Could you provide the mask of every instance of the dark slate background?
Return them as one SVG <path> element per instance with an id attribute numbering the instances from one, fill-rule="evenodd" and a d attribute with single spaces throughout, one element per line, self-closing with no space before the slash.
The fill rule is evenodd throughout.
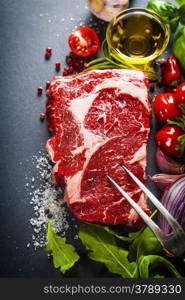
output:
<path id="1" fill-rule="evenodd" d="M 69 51 L 67 40 L 68 36 L 74 29 L 75 25 L 79 26 L 83 24 L 99 24 L 102 35 L 106 24 L 91 15 L 85 4 L 85 0 L 0 0 L 0 139 L 0 220 L 0 277 L 57 277 L 61 276 L 58 270 L 55 270 L 52 264 L 48 259 L 46 253 L 43 249 L 36 252 L 31 246 L 28 250 L 25 245 L 30 242 L 33 231 L 28 221 L 33 214 L 33 208 L 29 205 L 28 193 L 25 188 L 27 174 L 35 176 L 36 171 L 31 162 L 31 157 L 43 149 L 48 135 L 46 124 L 39 121 L 39 114 L 44 111 L 45 97 L 38 97 L 36 89 L 40 85 L 44 86 L 45 81 L 51 79 L 55 74 L 54 63 L 59 60 L 64 66 L 64 60 Z M 108 277 L 113 275 L 109 273 L 104 266 L 87 260 L 83 254 L 81 259 L 72 270 L 67 273 L 66 277 Z M 152 137 L 155 130 L 154 124 L 148 148 L 149 156 L 148 173 L 152 175 L 156 172 L 153 160 L 153 156 L 155 148 Z M 49 46 L 53 48 L 53 55 L 49 61 L 44 61 L 44 49 Z M 145 7 L 147 1 L 133 0 L 130 6 L 139 6 Z M 155 193 L 153 185 L 149 184 Z"/>

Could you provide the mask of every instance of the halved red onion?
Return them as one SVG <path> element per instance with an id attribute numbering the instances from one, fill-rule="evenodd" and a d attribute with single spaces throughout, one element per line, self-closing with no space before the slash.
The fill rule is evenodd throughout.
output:
<path id="1" fill-rule="evenodd" d="M 185 230 L 185 177 L 182 177 L 173 184 L 170 188 L 165 190 L 162 197 L 161 202 L 175 219 L 180 223 L 184 230 Z M 169 234 L 172 230 L 170 226 L 164 217 L 159 212 L 158 220 L 158 224 L 163 231 L 167 234 Z"/>

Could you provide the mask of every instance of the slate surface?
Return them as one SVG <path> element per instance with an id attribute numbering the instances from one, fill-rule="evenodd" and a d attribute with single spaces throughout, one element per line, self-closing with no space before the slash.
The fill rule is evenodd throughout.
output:
<path id="1" fill-rule="evenodd" d="M 28 220 L 33 214 L 33 209 L 28 202 L 28 194 L 25 188 L 26 174 L 34 177 L 36 170 L 31 166 L 31 157 L 43 149 L 48 133 L 45 124 L 40 122 L 38 116 L 44 110 L 45 96 L 38 97 L 36 89 L 38 85 L 43 85 L 45 81 L 52 78 L 55 73 L 54 63 L 59 60 L 64 64 L 64 59 L 69 51 L 67 41 L 68 36 L 77 25 L 99 23 L 102 33 L 106 25 L 94 18 L 86 7 L 84 0 L 1 0 L 0 19 L 0 116 L 0 129 L 1 133 L 0 148 L 1 157 L 0 162 L 0 277 L 57 277 L 61 276 L 49 261 L 44 250 L 35 251 L 32 247 L 26 249 L 26 244 L 30 242 L 33 231 Z M 88 260 L 82 254 L 82 259 L 71 271 L 67 273 L 66 277 L 113 277 L 103 265 L 97 264 Z M 152 138 L 156 128 L 154 123 L 151 138 L 148 146 L 149 158 L 148 170 L 149 174 L 154 174 L 156 170 L 154 165 L 153 156 L 155 148 Z M 53 48 L 53 54 L 51 60 L 45 61 L 43 57 L 45 48 L 49 46 Z M 145 7 L 147 1 L 132 0 L 130 7 L 136 6 Z M 149 184 L 155 193 L 153 185 Z"/>

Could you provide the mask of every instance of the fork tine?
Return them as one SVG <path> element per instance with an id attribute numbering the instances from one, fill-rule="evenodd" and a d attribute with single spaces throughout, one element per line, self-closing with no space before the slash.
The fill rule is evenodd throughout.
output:
<path id="1" fill-rule="evenodd" d="M 165 237 L 164 233 L 161 230 L 157 224 L 148 216 L 134 200 L 118 185 L 111 177 L 107 175 L 107 177 L 111 182 L 117 189 L 120 193 L 129 203 L 136 211 L 144 221 L 150 228 L 154 233 L 158 239 L 161 243 L 163 246 L 163 241 Z"/>
<path id="2" fill-rule="evenodd" d="M 123 165 L 121 166 L 130 176 L 145 193 L 156 207 L 166 219 L 169 223 L 174 231 L 181 230 L 182 230 L 182 228 L 181 226 L 174 218 L 169 212 L 160 202 L 150 191 L 135 175 L 124 166 Z"/>

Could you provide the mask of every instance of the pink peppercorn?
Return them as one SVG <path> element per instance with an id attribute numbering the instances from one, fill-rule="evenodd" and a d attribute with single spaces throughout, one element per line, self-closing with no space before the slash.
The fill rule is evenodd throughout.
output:
<path id="1" fill-rule="evenodd" d="M 40 119 L 42 122 L 45 118 L 45 113 L 40 113 Z"/>
<path id="2" fill-rule="evenodd" d="M 47 90 L 50 86 L 50 81 L 46 81 L 46 88 Z"/>
<path id="3" fill-rule="evenodd" d="M 41 95 L 43 90 L 43 89 L 40 85 L 37 89 L 38 94 Z"/>
<path id="4" fill-rule="evenodd" d="M 51 53 L 52 52 L 52 48 L 48 47 L 46 48 L 46 52 Z"/>
<path id="5" fill-rule="evenodd" d="M 45 51 L 45 58 L 48 59 L 51 57 L 52 52 L 52 48 L 48 47 L 47 47 Z"/>
<path id="6" fill-rule="evenodd" d="M 60 69 L 61 65 L 61 63 L 60 62 L 56 62 L 55 65 L 55 67 L 58 71 Z"/>

